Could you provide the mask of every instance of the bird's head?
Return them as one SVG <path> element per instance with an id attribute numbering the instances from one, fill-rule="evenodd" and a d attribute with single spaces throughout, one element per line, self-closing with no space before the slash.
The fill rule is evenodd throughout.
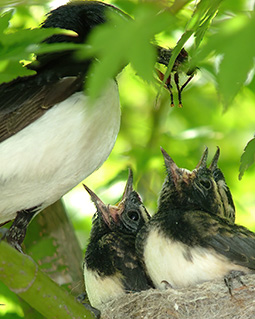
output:
<path id="1" fill-rule="evenodd" d="M 150 216 L 142 202 L 141 198 L 137 192 L 133 190 L 133 175 L 130 169 L 129 175 L 124 192 L 122 198 L 118 204 L 114 205 L 105 205 L 99 197 L 86 186 L 84 185 L 85 188 L 88 192 L 97 209 L 96 217 L 94 219 L 95 222 L 99 222 L 99 219 L 109 231 L 114 231 L 131 234 L 136 234 L 140 229 L 150 218 Z"/>
<path id="2" fill-rule="evenodd" d="M 190 171 L 186 169 L 179 168 L 165 150 L 161 149 L 164 158 L 167 171 L 167 176 L 163 185 L 158 205 L 167 204 L 167 207 L 177 207 L 179 208 L 184 207 L 190 209 L 199 209 L 231 220 L 233 212 L 232 203 L 229 199 L 233 200 L 231 194 L 225 183 L 225 180 L 222 172 L 217 166 L 219 155 L 219 147 L 209 167 L 207 168 L 208 147 L 206 148 L 199 162 L 194 170 Z"/>
<path id="3" fill-rule="evenodd" d="M 53 35 L 42 42 L 49 43 L 58 43 L 62 42 L 77 43 L 83 43 L 87 41 L 91 33 L 96 27 L 108 22 L 114 23 L 112 16 L 115 15 L 126 21 L 130 21 L 133 19 L 130 16 L 121 10 L 114 6 L 100 1 L 70 1 L 70 2 L 55 9 L 49 12 L 45 20 L 41 25 L 42 28 L 58 28 L 67 30 L 67 32 Z M 36 61 L 28 67 L 32 69 L 38 70 L 50 62 L 55 64 L 60 63 L 64 65 L 73 59 L 76 61 L 77 57 L 73 57 L 74 49 L 67 49 L 63 51 L 51 52 L 43 54 L 39 54 Z M 157 52 L 157 62 L 167 67 L 172 55 L 172 49 L 154 45 Z M 188 59 L 188 54 L 183 48 L 175 62 L 173 67 L 173 71 L 177 71 L 181 65 L 185 65 Z M 88 62 L 90 60 L 89 56 L 83 59 Z M 125 66 L 126 62 L 123 62 L 123 69 Z M 115 29 L 118 26 L 114 25 Z M 97 56 L 96 58 L 100 60 Z"/>
<path id="4" fill-rule="evenodd" d="M 108 13 L 111 12 L 120 16 L 126 19 L 130 19 L 130 17 L 122 11 L 115 6 L 98 1 L 73 1 L 69 3 L 61 6 L 49 12 L 46 19 L 42 24 L 42 28 L 59 28 L 73 31 L 73 34 L 66 35 L 62 34 L 54 35 L 49 38 L 45 41 L 49 43 L 56 42 L 72 42 L 81 43 L 85 41 L 93 28 L 106 22 L 107 20 Z"/>

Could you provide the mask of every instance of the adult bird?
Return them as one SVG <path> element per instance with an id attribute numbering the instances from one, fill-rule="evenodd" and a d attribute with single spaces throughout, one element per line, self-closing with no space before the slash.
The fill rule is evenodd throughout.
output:
<path id="1" fill-rule="evenodd" d="M 137 252 L 144 264 L 146 270 L 156 288 L 163 289 L 170 287 L 174 288 L 191 286 L 203 282 L 219 278 L 223 278 L 228 281 L 232 275 L 254 272 L 255 268 L 255 234 L 244 227 L 234 224 L 216 211 L 210 211 L 205 204 L 206 193 L 210 198 L 206 201 L 214 209 L 217 205 L 217 201 L 214 196 L 217 186 L 210 169 L 206 168 L 204 162 L 200 163 L 199 167 L 191 172 L 183 169 L 179 169 L 170 156 L 162 149 L 167 171 L 167 175 L 160 194 L 157 212 L 138 234 L 136 242 Z M 216 201 L 216 205 L 211 204 Z"/>
<path id="2" fill-rule="evenodd" d="M 97 211 L 93 218 L 92 228 L 88 245 L 86 251 L 84 265 L 84 275 L 86 291 L 90 302 L 93 307 L 101 310 L 105 303 L 126 293 L 140 291 L 148 289 L 152 287 L 150 281 L 146 275 L 140 262 L 136 255 L 135 244 L 136 234 L 140 229 L 150 218 L 150 217 L 137 192 L 133 190 L 132 183 L 132 174 L 131 170 L 129 176 L 123 196 L 117 206 L 106 205 L 100 200 L 98 196 L 94 193 L 86 186 L 85 187 L 96 207 Z"/>
<path id="3" fill-rule="evenodd" d="M 35 75 L 17 78 L 11 82 L 0 84 L 0 225 L 15 219 L 10 229 L 6 235 L 7 240 L 20 251 L 27 227 L 32 218 L 39 212 L 57 200 L 102 165 L 109 155 L 114 145 L 120 126 L 120 109 L 118 87 L 115 79 L 109 80 L 102 93 L 92 104 L 90 99 L 84 93 L 83 87 L 93 58 L 87 58 L 77 61 L 74 49 L 39 55 L 36 60 L 27 67 L 36 71 Z M 71 30 L 75 34 L 56 34 L 46 40 L 49 44 L 63 42 L 84 43 L 93 29 L 97 26 L 106 22 L 110 11 L 125 18 L 129 17 L 116 7 L 99 1 L 73 1 L 50 12 L 41 27 L 48 28 L 56 27 Z M 167 65 L 172 52 L 157 46 L 158 62 Z"/>

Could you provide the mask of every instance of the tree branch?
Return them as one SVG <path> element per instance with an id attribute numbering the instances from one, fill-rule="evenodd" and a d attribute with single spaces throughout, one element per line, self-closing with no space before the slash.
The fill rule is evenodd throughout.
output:
<path id="1" fill-rule="evenodd" d="M 41 269 L 51 277 L 55 282 L 64 287 L 75 296 L 76 296 L 84 292 L 84 282 L 82 268 L 83 254 L 80 247 L 73 228 L 65 211 L 65 208 L 60 200 L 47 208 L 34 219 L 29 227 L 25 240 L 25 252 L 29 255 L 39 264 Z"/>
<path id="2" fill-rule="evenodd" d="M 72 295 L 68 294 L 65 290 L 60 287 L 45 274 L 40 270 L 38 265 L 28 256 L 20 253 L 2 240 L 0 243 L 0 280 L 9 287 L 9 289 L 18 295 L 44 316 L 48 319 L 66 319 L 64 318 L 80 319 L 84 318 L 89 319 L 95 318 L 82 304 L 78 303 Z"/>

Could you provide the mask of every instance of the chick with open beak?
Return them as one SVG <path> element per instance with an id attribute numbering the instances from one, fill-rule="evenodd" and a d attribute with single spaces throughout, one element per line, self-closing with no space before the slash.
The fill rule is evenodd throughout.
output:
<path id="1" fill-rule="evenodd" d="M 151 288 L 151 284 L 142 267 L 137 257 L 135 247 L 135 242 L 136 234 L 145 223 L 149 221 L 150 217 L 137 192 L 133 190 L 133 179 L 132 172 L 130 169 L 128 180 L 121 201 L 115 206 L 109 205 L 105 205 L 99 197 L 86 186 L 84 185 L 96 207 L 97 211 L 93 218 L 92 227 L 88 246 L 85 254 L 84 271 L 85 288 L 90 302 L 92 306 L 100 310 L 106 302 L 116 298 L 122 294 L 144 290 Z"/>
<path id="2" fill-rule="evenodd" d="M 218 147 L 209 167 L 207 169 L 208 148 L 206 147 L 199 162 L 194 170 L 190 171 L 183 168 L 179 168 L 163 148 L 161 148 L 167 171 L 167 176 L 165 180 L 164 185 L 162 188 L 161 201 L 165 198 L 164 193 L 168 194 L 167 195 L 168 206 L 169 204 L 169 198 L 172 198 L 173 205 L 183 206 L 188 204 L 191 209 L 200 209 L 227 219 L 231 223 L 235 223 L 235 208 L 231 193 L 225 181 L 224 175 L 217 165 L 220 153 L 220 149 Z"/>
<path id="3" fill-rule="evenodd" d="M 160 195 L 157 212 L 153 216 L 142 228 L 136 236 L 136 247 L 138 256 L 142 260 L 146 272 L 150 277 L 155 287 L 161 289 L 187 287 L 218 278 L 224 279 L 231 293 L 231 280 L 242 274 L 255 272 L 255 234 L 244 227 L 234 224 L 221 200 L 222 198 L 218 187 L 220 179 L 215 178 L 214 173 L 216 171 L 219 154 L 218 149 L 209 169 L 206 165 L 208 152 L 206 148 L 198 165 L 192 172 L 178 167 L 166 152 L 162 150 L 165 162 L 167 173 Z"/>

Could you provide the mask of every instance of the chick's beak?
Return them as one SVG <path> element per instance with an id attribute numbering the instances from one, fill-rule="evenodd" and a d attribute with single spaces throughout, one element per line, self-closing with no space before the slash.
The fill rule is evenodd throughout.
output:
<path id="1" fill-rule="evenodd" d="M 121 202 L 127 198 L 131 193 L 133 190 L 133 173 L 131 169 L 129 167 L 129 173 L 128 178 L 124 191 L 124 193 L 123 193 Z"/>
<path id="2" fill-rule="evenodd" d="M 130 195 L 133 190 L 133 174 L 131 169 L 129 169 L 129 175 L 121 201 L 116 205 L 105 205 L 103 202 L 90 188 L 83 184 L 84 187 L 89 194 L 91 198 L 97 209 L 98 213 L 101 213 L 105 223 L 110 227 L 112 222 L 116 223 L 120 220 L 119 216 L 121 215 L 125 208 L 125 202 L 126 198 Z"/>
<path id="3" fill-rule="evenodd" d="M 206 168 L 207 164 L 208 152 L 208 147 L 206 147 L 199 162 L 196 167 L 196 169 L 202 168 Z"/>
<path id="4" fill-rule="evenodd" d="M 92 200 L 96 207 L 98 212 L 101 213 L 104 220 L 107 225 L 110 226 L 111 219 L 110 217 L 111 215 L 110 211 L 110 207 L 109 205 L 105 205 L 101 199 L 89 188 L 85 185 L 83 183 L 83 185 L 85 189 L 89 194 Z"/>
<path id="5" fill-rule="evenodd" d="M 209 167 L 209 169 L 213 172 L 217 167 L 218 162 L 220 154 L 220 149 L 217 145 L 217 149 L 215 154 Z"/>
<path id="6" fill-rule="evenodd" d="M 119 219 L 119 217 L 123 212 L 125 208 L 125 202 L 127 198 L 131 193 L 133 190 L 133 173 L 131 169 L 129 167 L 129 173 L 127 182 L 123 193 L 121 201 L 116 205 L 115 206 L 109 205 L 108 207 L 109 213 L 112 219 L 115 223 L 117 223 Z"/>
<path id="7" fill-rule="evenodd" d="M 181 179 L 183 179 L 183 175 L 184 176 L 188 177 L 188 171 L 182 170 L 184 169 L 180 169 L 169 155 L 161 146 L 161 151 L 163 155 L 165 163 L 166 168 L 168 173 L 170 174 L 173 181 L 176 186 L 177 184 L 177 182 Z"/>

